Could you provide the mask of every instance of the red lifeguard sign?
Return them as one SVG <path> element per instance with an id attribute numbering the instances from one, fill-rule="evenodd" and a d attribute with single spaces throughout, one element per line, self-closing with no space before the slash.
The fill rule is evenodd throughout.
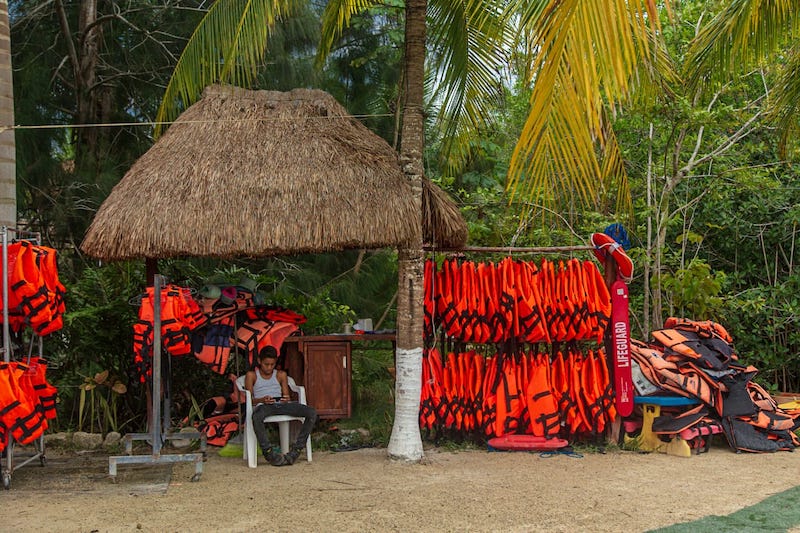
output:
<path id="1" fill-rule="evenodd" d="M 618 278 L 610 287 L 612 308 L 610 325 L 612 346 L 612 356 L 614 371 L 615 399 L 615 406 L 620 416 L 627 417 L 632 413 L 634 404 L 634 390 L 631 369 L 629 314 L 629 304 L 627 283 Z"/>

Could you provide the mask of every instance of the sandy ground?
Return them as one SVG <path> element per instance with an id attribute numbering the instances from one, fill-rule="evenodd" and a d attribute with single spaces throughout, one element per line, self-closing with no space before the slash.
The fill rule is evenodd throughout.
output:
<path id="1" fill-rule="evenodd" d="M 707 453 L 689 458 L 631 452 L 586 453 L 579 457 L 561 455 L 542 457 L 537 453 L 427 450 L 423 463 L 407 464 L 390 461 L 385 449 L 363 449 L 345 452 L 315 452 L 312 464 L 302 459 L 292 467 L 272 467 L 260 462 L 258 469 L 249 469 L 241 458 L 220 457 L 212 447 L 198 482 L 190 482 L 195 466 L 189 462 L 172 465 L 119 465 L 116 484 L 108 478 L 108 455 L 48 453 L 45 467 L 36 460 L 13 470 L 10 489 L 1 494 L 3 509 L 1 531 L 321 531 L 353 532 L 372 531 L 549 531 L 642 531 L 713 515 L 726 515 L 800 483 L 800 453 L 736 454 L 724 446 L 715 446 Z"/>

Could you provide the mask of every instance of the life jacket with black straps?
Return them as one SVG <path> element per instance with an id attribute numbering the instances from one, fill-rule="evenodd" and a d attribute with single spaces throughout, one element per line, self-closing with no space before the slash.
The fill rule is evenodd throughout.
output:
<path id="1" fill-rule="evenodd" d="M 48 294 L 48 302 L 49 312 L 42 314 L 41 319 L 31 322 L 37 335 L 45 336 L 63 328 L 63 315 L 65 311 L 65 301 L 66 289 L 59 279 L 57 264 L 57 253 L 55 249 L 43 246 L 39 246 L 34 249 L 36 253 L 36 261 L 41 274 L 41 279 L 45 286 Z"/>
<path id="2" fill-rule="evenodd" d="M 207 320 L 200 308 L 191 295 L 189 289 L 170 284 L 162 288 L 161 293 L 160 312 L 162 345 L 169 354 L 175 356 L 186 355 L 193 352 L 192 339 L 192 332 L 205 324 Z M 154 287 L 147 287 L 140 304 L 137 322 L 133 326 L 133 341 L 134 365 L 140 377 L 140 381 L 144 383 L 147 376 L 151 375 L 151 360 L 153 351 L 154 331 Z"/>
<path id="3" fill-rule="evenodd" d="M 436 262 L 428 258 L 424 265 L 423 284 L 424 288 L 423 295 L 423 309 L 424 313 L 423 336 L 426 343 L 430 343 L 433 339 L 435 335 L 436 313 L 436 293 L 435 288 L 437 287 L 436 278 Z"/>
<path id="4" fill-rule="evenodd" d="M 229 439 L 239 431 L 239 416 L 237 412 L 224 413 L 208 417 L 196 425 L 199 432 L 205 433 L 207 444 L 214 446 L 225 446 Z"/>
<path id="5" fill-rule="evenodd" d="M 198 360 L 209 367 L 214 372 L 221 374 L 226 371 L 233 343 L 234 324 L 235 320 L 234 316 L 228 316 L 216 322 L 211 324 L 193 334 L 193 353 Z"/>
<path id="6" fill-rule="evenodd" d="M 36 408 L 39 403 L 38 398 L 30 392 L 27 393 L 20 383 L 27 368 L 15 362 L 0 363 L 0 414 L 0 423 L 3 427 L 6 435 L 11 435 L 18 442 L 22 444 L 28 444 L 42 435 L 47 426 L 47 422 L 42 409 Z"/>
<path id="7" fill-rule="evenodd" d="M 496 392 L 496 414 L 494 435 L 499 437 L 504 435 L 524 432 L 525 392 L 520 387 L 516 359 L 516 355 L 504 355 L 500 361 L 501 367 L 498 372 L 500 378 Z"/>
<path id="8" fill-rule="evenodd" d="M 303 324 L 308 320 L 305 316 L 290 309 L 277 305 L 259 305 L 245 309 L 245 313 L 248 320 L 261 320 L 277 322 L 285 322 L 299 326 Z"/>
<path id="9" fill-rule="evenodd" d="M 496 353 L 485 361 L 485 369 L 482 390 L 483 433 L 487 436 L 493 436 L 495 432 L 495 428 L 497 420 L 497 387 L 502 378 L 500 368 L 499 355 Z"/>
<path id="10" fill-rule="evenodd" d="M 576 406 L 574 418 L 570 421 L 569 432 L 573 435 L 591 432 L 591 419 L 587 399 L 583 390 L 584 382 L 583 377 L 583 373 L 587 371 L 585 367 L 589 364 L 584 355 L 578 352 L 573 348 L 568 348 L 568 363 L 567 367 L 569 371 L 570 387 L 569 391 L 572 401 Z"/>
<path id="11" fill-rule="evenodd" d="M 550 365 L 548 356 L 540 353 L 535 355 L 531 353 L 529 362 L 531 369 L 525 393 L 526 406 L 530 417 L 530 433 L 536 436 L 545 437 L 555 436 L 559 433 L 561 422 L 557 401 L 552 392 L 550 381 Z"/>
<path id="12" fill-rule="evenodd" d="M 566 356 L 558 349 L 551 358 L 550 369 L 550 377 L 551 391 L 557 404 L 557 408 L 561 416 L 560 425 L 564 428 L 569 428 L 572 420 L 575 419 L 577 406 L 570 393 L 570 378 L 569 371 L 566 367 L 567 363 Z"/>
<path id="13" fill-rule="evenodd" d="M 635 358 L 646 378 L 663 389 L 683 396 L 696 399 L 712 407 L 720 414 L 722 409 L 722 393 L 718 383 L 701 370 L 697 370 L 692 364 L 686 364 L 679 367 L 675 362 L 668 361 L 663 357 L 661 352 L 635 339 L 630 340 L 631 356 Z"/>
<path id="14" fill-rule="evenodd" d="M 523 280 L 518 289 L 516 306 L 518 310 L 518 319 L 521 336 L 521 340 L 531 343 L 544 342 L 550 343 L 550 337 L 545 322 L 544 313 L 542 307 L 542 297 L 539 287 L 539 272 L 535 264 L 528 262 L 518 262 L 516 270 L 518 278 Z"/>
<path id="15" fill-rule="evenodd" d="M 484 423 L 484 415 L 482 407 L 483 401 L 483 382 L 484 376 L 485 360 L 483 356 L 473 351 L 471 361 L 468 365 L 470 369 L 468 383 L 469 400 L 474 418 L 474 423 L 471 429 L 477 432 L 482 432 Z"/>
<path id="16" fill-rule="evenodd" d="M 698 367 L 719 371 L 727 369 L 730 362 L 735 359 L 733 348 L 729 343 L 717 337 L 702 337 L 700 333 L 688 330 L 674 329 L 664 329 L 651 332 L 655 342 L 663 347 L 664 358 L 670 361 L 682 362 L 688 359 L 693 360 Z"/>
<path id="17" fill-rule="evenodd" d="M 423 355 L 422 366 L 422 378 L 419 413 L 419 424 L 421 429 L 431 430 L 435 427 L 436 421 L 436 416 L 433 392 L 433 380 L 431 376 L 430 361 L 431 353 L 436 348 L 425 348 Z"/>
<path id="18" fill-rule="evenodd" d="M 35 357 L 31 357 L 28 363 L 20 381 L 24 388 L 29 389 L 34 397 L 38 398 L 38 404 L 42 412 L 46 419 L 52 419 L 56 418 L 57 388 L 49 383 L 46 377 L 47 362 L 43 358 Z"/>
<path id="19" fill-rule="evenodd" d="M 591 434 L 598 435 L 603 433 L 607 420 L 607 406 L 611 403 L 605 395 L 607 381 L 603 381 L 605 374 L 600 367 L 606 362 L 598 357 L 595 351 L 589 350 L 584 357 L 583 371 L 581 375 L 581 391 L 585 407 L 586 420 Z"/>
<path id="20" fill-rule="evenodd" d="M 587 285 L 590 289 L 590 302 L 594 304 L 594 309 L 591 315 L 597 342 L 602 344 L 605 330 L 610 322 L 611 310 L 611 300 L 609 290 L 602 275 L 594 262 L 586 260 L 583 264 L 583 268 Z"/>
<path id="21" fill-rule="evenodd" d="M 8 249 L 9 263 L 8 273 L 9 277 L 9 302 L 10 326 L 17 332 L 25 325 L 30 325 L 37 335 L 44 336 L 63 328 L 64 298 L 66 290 L 59 280 L 57 268 L 56 251 L 51 248 L 34 244 L 25 240 L 11 244 Z"/>

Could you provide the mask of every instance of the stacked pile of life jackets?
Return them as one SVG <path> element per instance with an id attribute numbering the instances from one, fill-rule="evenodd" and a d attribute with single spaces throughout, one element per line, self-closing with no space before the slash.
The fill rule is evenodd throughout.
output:
<path id="1" fill-rule="evenodd" d="M 57 389 L 46 380 L 46 362 L 42 359 L 34 357 L 26 364 L 19 362 L 0 363 L 0 451 L 5 450 L 11 438 L 22 444 L 29 444 L 42 435 L 48 426 L 48 420 L 55 418 Z"/>
<path id="2" fill-rule="evenodd" d="M 276 305 L 256 304 L 252 291 L 237 286 L 237 297 L 230 303 L 215 299 L 200 299 L 200 305 L 207 320 L 206 325 L 195 331 L 193 337 L 193 352 L 196 358 L 216 373 L 225 374 L 232 349 L 238 350 L 246 359 L 248 369 L 254 367 L 260 350 L 270 344 L 279 352 L 284 339 L 298 330 L 299 326 L 306 322 L 306 317 L 284 307 Z"/>
<path id="3" fill-rule="evenodd" d="M 764 389 L 752 380 L 757 373 L 755 367 L 740 364 L 731 337 L 722 325 L 709 321 L 697 321 L 671 317 L 666 320 L 664 328 L 653 332 L 651 344 L 631 340 L 631 354 L 646 378 L 661 390 L 697 400 L 701 405 L 676 416 L 666 415 L 657 418 L 653 423 L 654 432 L 667 433 L 667 431 L 656 431 L 659 426 L 669 428 L 672 434 L 690 428 L 695 424 L 720 425 L 731 447 L 739 451 L 766 452 L 792 449 L 800 445 L 800 441 L 794 431 L 800 428 L 800 411 L 793 412 L 781 409 Z"/>
<path id="4" fill-rule="evenodd" d="M 62 328 L 63 322 L 65 288 L 59 280 L 57 266 L 56 250 L 51 248 L 34 244 L 28 241 L 18 241 L 7 245 L 8 264 L 6 269 L 9 289 L 8 300 L 9 327 L 14 331 L 20 331 L 29 325 L 37 335 L 44 336 Z M 0 300 L 0 310 L 3 305 Z"/>
<path id="5" fill-rule="evenodd" d="M 249 367 L 254 365 L 258 351 L 269 343 L 279 349 L 286 336 L 294 332 L 306 320 L 304 316 L 279 306 L 255 304 L 253 292 L 242 287 L 236 287 L 237 297 L 228 301 L 219 298 L 195 300 L 189 288 L 169 284 L 162 288 L 160 309 L 162 346 L 170 356 L 193 355 L 214 372 L 224 374 L 227 368 L 231 350 L 238 347 L 247 358 Z M 144 383 L 151 373 L 154 334 L 154 288 L 150 286 L 142 297 L 133 337 L 134 365 L 140 382 Z"/>
<path id="6" fill-rule="evenodd" d="M 449 353 L 443 358 L 436 348 L 426 349 L 423 362 L 423 380 L 420 409 L 420 427 L 428 431 L 481 439 L 510 434 L 530 434 L 542 437 L 600 436 L 616 415 L 606 359 L 602 349 L 581 351 L 573 343 L 568 349 L 550 354 L 532 351 L 512 354 L 499 353 L 487 358 L 475 352 Z"/>
<path id="7" fill-rule="evenodd" d="M 438 270 L 433 260 L 426 260 L 424 304 L 425 315 L 424 332 L 426 340 L 431 340 L 439 329 L 451 338 L 470 343 L 498 343 L 512 340 L 527 343 L 593 340 L 601 341 L 610 315 L 610 297 L 603 277 L 593 262 L 573 259 L 556 263 L 543 259 L 538 267 L 535 263 L 507 258 L 496 264 L 446 259 Z"/>

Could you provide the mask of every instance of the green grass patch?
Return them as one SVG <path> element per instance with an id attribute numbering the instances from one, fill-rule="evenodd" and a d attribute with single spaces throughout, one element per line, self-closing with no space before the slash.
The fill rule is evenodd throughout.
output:
<path id="1" fill-rule="evenodd" d="M 677 524 L 663 528 L 652 530 L 652 533 L 752 533 L 769 531 L 774 532 L 784 532 L 800 525 L 800 485 L 769 497 L 758 503 L 725 516 L 711 516 L 690 522 Z"/>

